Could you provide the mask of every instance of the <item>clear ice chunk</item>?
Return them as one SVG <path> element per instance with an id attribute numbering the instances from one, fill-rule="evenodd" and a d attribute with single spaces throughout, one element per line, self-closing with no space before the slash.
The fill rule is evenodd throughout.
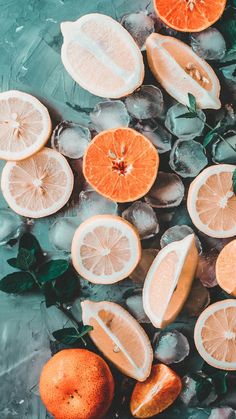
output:
<path id="1" fill-rule="evenodd" d="M 141 259 L 139 263 L 135 269 L 130 275 L 130 277 L 134 283 L 139 285 L 143 285 L 145 279 L 149 269 L 153 261 L 158 253 L 157 249 L 148 248 L 150 249 L 142 249 L 142 254 Z"/>
<path id="2" fill-rule="evenodd" d="M 209 60 L 218 60 L 222 59 L 225 55 L 226 51 L 226 44 L 225 40 L 223 36 L 218 29 L 212 27 L 203 31 L 196 33 L 191 34 L 191 46 L 194 52 L 199 56 L 204 59 Z"/>
<path id="3" fill-rule="evenodd" d="M 180 139 L 175 142 L 170 154 L 170 160 L 169 162 L 171 169 L 184 178 L 191 177 L 196 177 L 204 167 L 208 164 L 208 160 L 206 156 L 204 147 L 199 143 L 193 140 L 184 140 Z"/>
<path id="4" fill-rule="evenodd" d="M 158 233 L 159 229 L 159 226 L 156 214 L 150 205 L 141 201 L 136 201 L 122 213 L 122 217 L 128 221 L 136 227 L 142 239 L 146 239 L 151 237 Z"/>
<path id="5" fill-rule="evenodd" d="M 197 406 L 201 404 L 201 406 L 207 406 L 214 402 L 217 398 L 217 395 L 214 390 L 212 390 L 205 400 L 201 401 L 201 403 L 199 401 L 197 397 L 197 381 L 189 375 L 185 375 L 182 379 L 182 383 L 183 385 L 182 390 L 179 397 L 180 397 L 181 401 L 187 406 L 193 406 L 191 407 Z"/>
<path id="6" fill-rule="evenodd" d="M 213 145 L 212 150 L 212 159 L 215 163 L 236 164 L 236 151 L 235 151 L 229 146 L 231 145 L 236 150 L 236 132 L 232 131 L 231 131 L 227 133 L 228 135 L 224 134 L 225 140 L 224 142 L 220 139 L 216 141 Z"/>
<path id="7" fill-rule="evenodd" d="M 130 122 L 130 117 L 125 106 L 123 102 L 119 100 L 115 101 L 109 101 L 99 102 L 90 114 L 90 116 L 94 129 L 98 132 L 114 128 L 124 127 L 128 127 Z"/>
<path id="8" fill-rule="evenodd" d="M 202 110 L 196 110 L 199 117 L 191 118 L 177 118 L 185 113 L 189 112 L 187 108 L 183 105 L 179 103 L 171 107 L 170 107 L 166 115 L 165 124 L 166 128 L 174 135 L 179 138 L 184 139 L 189 139 L 187 140 L 193 139 L 201 135 L 203 131 L 205 125 L 206 117 Z"/>
<path id="9" fill-rule="evenodd" d="M 143 301 L 141 293 L 140 294 L 136 294 L 129 296 L 126 300 L 126 305 L 128 310 L 136 319 L 139 323 L 150 323 L 150 319 L 147 316 L 144 310 L 143 305 Z"/>
<path id="10" fill-rule="evenodd" d="M 23 226 L 23 219 L 18 215 L 9 209 L 0 209 L 0 245 L 3 245 L 7 243 L 12 239 L 16 239 L 19 235 Z"/>
<path id="11" fill-rule="evenodd" d="M 157 149 L 159 154 L 162 154 L 167 152 L 172 149 L 171 148 L 172 137 L 171 133 L 156 121 L 151 120 L 149 121 L 143 125 L 138 124 L 135 128 L 151 141 L 153 144 Z"/>
<path id="12" fill-rule="evenodd" d="M 145 43 L 148 36 L 155 31 L 155 21 L 152 15 L 148 15 L 146 11 L 141 11 L 137 13 L 132 13 L 128 15 L 123 16 L 121 23 L 126 30 L 130 33 L 141 50 L 145 50 Z"/>
<path id="13" fill-rule="evenodd" d="M 52 225 L 50 226 L 49 233 L 49 239 L 51 243 L 55 249 L 67 252 L 71 252 L 71 246 L 73 237 L 76 229 L 80 223 L 77 217 L 62 217 L 57 219 L 56 219 Z"/>
<path id="14" fill-rule="evenodd" d="M 193 283 L 190 293 L 184 305 L 183 312 L 187 313 L 189 317 L 198 317 L 202 312 L 210 303 L 210 295 L 208 289 L 204 287 L 200 280 L 196 278 Z"/>
<path id="15" fill-rule="evenodd" d="M 200 255 L 198 263 L 197 271 L 196 272 L 196 276 L 206 288 L 211 288 L 217 285 L 216 275 L 215 270 L 216 261 L 218 254 L 214 249 L 213 249 L 206 254 L 204 254 Z"/>
<path id="16" fill-rule="evenodd" d="M 172 242 L 181 240 L 190 234 L 194 234 L 195 236 L 195 240 L 199 253 L 203 252 L 202 251 L 202 247 L 201 243 L 199 239 L 192 229 L 192 228 L 187 225 L 178 225 L 171 227 L 165 231 L 160 240 L 161 249 L 162 248 L 166 246 Z"/>
<path id="17" fill-rule="evenodd" d="M 185 190 L 184 191 L 184 186 L 182 181 L 178 175 L 172 173 L 168 173 L 159 171 L 155 182 L 151 189 L 148 193 L 144 198 L 147 203 L 153 207 L 160 208 L 170 208 L 179 206 L 183 199 Z"/>
<path id="18" fill-rule="evenodd" d="M 154 353 L 154 357 L 161 362 L 167 364 L 178 363 L 182 361 L 189 355 L 190 347 L 187 338 L 180 332 L 176 330 L 173 330 L 169 332 L 164 332 L 159 334 L 158 339 L 155 345 Z"/>
<path id="19" fill-rule="evenodd" d="M 142 85 L 139 89 L 125 99 L 125 104 L 127 108 L 129 113 L 135 118 L 139 120 L 143 120 L 162 116 L 164 109 L 164 105 L 163 96 L 161 91 L 158 87 L 151 85 Z"/>
<path id="20" fill-rule="evenodd" d="M 57 125 L 53 132 L 51 139 L 51 146 L 65 156 L 73 159 L 77 159 L 82 157 L 91 139 L 91 135 L 89 129 L 80 125 L 76 123 L 67 121 L 63 121 Z"/>
<path id="21" fill-rule="evenodd" d="M 211 413 L 208 419 L 236 419 L 236 411 L 229 407 L 216 407 L 218 408 L 213 408 L 211 411 Z"/>
<path id="22" fill-rule="evenodd" d="M 79 200 L 70 210 L 69 215 L 76 217 L 82 222 L 93 216 L 97 215 L 108 214 L 112 214 L 116 215 L 118 211 L 118 206 L 116 202 L 107 199 L 99 194 L 93 190 L 82 191 L 79 195 Z"/>

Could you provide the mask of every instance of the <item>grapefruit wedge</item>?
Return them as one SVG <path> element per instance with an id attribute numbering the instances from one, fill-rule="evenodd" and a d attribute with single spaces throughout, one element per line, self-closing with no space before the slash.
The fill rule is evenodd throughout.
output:
<path id="1" fill-rule="evenodd" d="M 179 241 L 173 242 L 166 246 L 158 253 L 151 266 L 146 277 L 143 290 L 143 302 L 144 310 L 154 326 L 158 328 L 163 328 L 173 321 L 174 321 L 182 308 L 191 288 L 192 283 L 197 266 L 198 260 L 198 252 L 196 247 L 194 233 Z"/>
<path id="2" fill-rule="evenodd" d="M 218 283 L 220 287 L 233 296 L 236 297 L 236 240 L 233 240 L 223 248 L 218 256 L 216 263 L 216 278 Z"/>
<path id="3" fill-rule="evenodd" d="M 87 325 L 91 325 L 94 329 L 90 332 L 90 336 L 100 351 L 123 373 L 139 381 L 143 381 L 149 376 L 153 359 L 153 353 L 149 339 L 145 332 L 136 320 L 124 309 L 116 303 L 106 301 L 98 302 L 87 301 L 82 302 L 82 315 L 83 323 Z"/>
<path id="4" fill-rule="evenodd" d="M 220 89 L 220 84 L 218 78 L 209 64 L 195 53 L 189 46 L 173 37 L 165 36 L 156 33 L 152 33 L 147 39 L 146 44 L 148 62 L 151 70 L 156 78 L 167 92 L 179 102 L 186 106 L 189 106 L 188 92 L 195 96 L 199 108 L 205 109 L 209 108 L 214 109 L 218 109 L 222 106 L 219 99 Z"/>

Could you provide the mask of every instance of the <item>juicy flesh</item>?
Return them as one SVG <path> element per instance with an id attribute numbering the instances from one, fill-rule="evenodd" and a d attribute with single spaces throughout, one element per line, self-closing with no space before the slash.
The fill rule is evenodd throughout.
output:
<path id="1" fill-rule="evenodd" d="M 235 296 L 236 296 L 236 285 L 235 281 L 236 263 L 236 240 L 234 240 L 225 246 L 218 257 L 217 264 L 217 280 L 220 286 L 227 292 Z"/>

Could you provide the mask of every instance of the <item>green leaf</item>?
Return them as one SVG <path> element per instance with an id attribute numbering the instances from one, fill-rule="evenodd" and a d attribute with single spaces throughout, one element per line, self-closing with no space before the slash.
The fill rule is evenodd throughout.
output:
<path id="1" fill-rule="evenodd" d="M 30 270 L 30 269 L 35 263 L 36 262 L 35 253 L 34 249 L 29 250 L 22 247 L 20 247 L 18 253 L 16 260 L 16 267 L 22 270 Z"/>
<path id="2" fill-rule="evenodd" d="M 60 329 L 54 332 L 53 333 L 54 338 L 61 343 L 68 346 L 73 345 L 74 345 L 79 342 L 80 338 L 85 335 L 90 331 L 93 330 L 93 326 L 83 326 L 80 332 L 78 334 L 78 332 L 74 327 L 68 328 Z"/>
<path id="3" fill-rule="evenodd" d="M 212 131 L 209 131 L 205 137 L 204 136 L 203 145 L 204 147 L 208 146 L 210 144 L 217 134 L 214 130 L 210 130 Z"/>
<path id="4" fill-rule="evenodd" d="M 202 369 L 204 372 L 204 373 L 208 375 L 212 380 L 214 384 L 215 389 L 218 396 L 222 395 L 227 393 L 228 388 L 227 384 L 227 380 L 228 372 L 226 371 L 217 369 L 213 367 L 206 363 L 205 362 Z"/>
<path id="5" fill-rule="evenodd" d="M 39 262 L 43 259 L 43 253 L 40 245 L 38 241 L 35 237 L 35 236 L 30 233 L 24 233 L 20 239 L 19 244 L 19 250 L 22 248 L 32 251 L 34 251 L 34 253 L 36 260 L 37 264 Z"/>
<path id="6" fill-rule="evenodd" d="M 33 277 L 30 273 L 26 272 L 15 272 L 13 273 L 8 275 L 3 278 L 0 282 L 0 290 L 7 293 L 19 293 L 19 294 L 30 290 L 34 288 L 35 284 L 34 278 Z"/>
<path id="7" fill-rule="evenodd" d="M 188 112 L 180 115 L 174 118 L 177 119 L 182 119 L 180 118 L 191 119 L 196 118 L 196 113 L 195 113 L 191 111 L 192 112 Z"/>
<path id="8" fill-rule="evenodd" d="M 75 298 L 79 296 L 80 286 L 79 278 L 77 274 L 74 269 L 70 266 L 68 270 L 60 278 L 56 280 L 54 285 L 54 290 L 56 293 L 57 297 L 57 301 L 61 303 L 65 303 L 73 301 Z"/>
<path id="9" fill-rule="evenodd" d="M 197 110 L 197 105 L 195 96 L 190 93 L 188 93 L 189 105 L 189 107 L 191 111 L 196 112 Z"/>
<path id="10" fill-rule="evenodd" d="M 233 173 L 232 179 L 233 185 L 233 189 L 235 195 L 236 193 L 236 168 Z"/>
<path id="11" fill-rule="evenodd" d="M 199 377 L 198 381 L 197 379 L 196 389 L 196 393 L 197 399 L 201 402 L 205 400 L 208 397 L 212 390 L 214 390 L 214 385 L 211 378 L 207 377 Z"/>
<path id="12" fill-rule="evenodd" d="M 57 259 L 59 260 L 52 260 L 40 266 L 37 272 L 37 279 L 42 283 L 55 280 L 56 279 L 62 275 L 68 270 L 69 266 L 69 262 L 67 260 L 63 260 Z"/>
<path id="13" fill-rule="evenodd" d="M 226 19 L 225 21 L 224 19 L 220 25 L 220 28 L 219 28 L 222 33 L 228 44 L 231 48 L 235 48 L 236 44 L 236 20 L 234 19 Z"/>
<path id="14" fill-rule="evenodd" d="M 9 265 L 15 268 L 17 268 L 17 259 L 15 258 L 10 258 L 12 259 L 8 259 L 7 262 Z"/>

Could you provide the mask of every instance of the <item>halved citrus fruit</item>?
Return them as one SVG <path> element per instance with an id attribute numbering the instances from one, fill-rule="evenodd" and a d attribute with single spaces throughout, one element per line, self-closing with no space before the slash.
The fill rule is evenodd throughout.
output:
<path id="1" fill-rule="evenodd" d="M 199 108 L 205 109 L 209 108 L 214 109 L 218 109 L 222 106 L 219 99 L 220 89 L 220 83 L 215 73 L 209 64 L 195 53 L 189 46 L 175 38 L 168 36 L 164 36 L 156 33 L 149 36 L 146 42 L 147 56 L 149 65 L 152 72 L 156 78 L 167 92 L 179 102 L 185 105 L 189 105 L 188 92 L 195 96 Z"/>
<path id="2" fill-rule="evenodd" d="M 199 174 L 191 184 L 189 189 L 187 201 L 187 206 L 189 214 L 195 226 L 201 231 L 210 237 L 223 238 L 231 237 L 236 235 L 236 196 L 233 191 L 233 187 L 232 176 L 236 166 L 224 164 L 209 166 Z"/>
<path id="3" fill-rule="evenodd" d="M 196 323 L 194 333 L 194 338 L 196 347 L 199 353 L 204 360 L 213 367 L 225 370 L 236 370 L 236 300 L 228 299 L 227 300 L 219 301 L 211 305 L 202 312 Z"/>
<path id="4" fill-rule="evenodd" d="M 2 171 L 1 184 L 2 193 L 9 206 L 17 213 L 23 216 L 33 218 L 38 218 L 45 217 L 56 212 L 65 205 L 69 199 L 72 192 L 74 180 L 72 171 L 66 159 L 61 154 L 54 150 L 45 147 L 43 150 L 25 160 L 17 162 L 7 162 Z"/>
<path id="5" fill-rule="evenodd" d="M 50 136 L 51 130 L 51 120 L 47 108 L 36 98 L 26 93 L 19 91 L 12 90 L 0 93 L 0 158 L 6 160 L 11 160 L 15 161 L 22 160 L 34 154 L 44 146 Z"/>
<path id="6" fill-rule="evenodd" d="M 223 289 L 228 293 L 236 297 L 236 240 L 234 240 L 229 243 L 223 248 L 218 256 L 216 263 L 216 278 L 219 285 Z"/>
<path id="7" fill-rule="evenodd" d="M 157 14 L 164 23 L 175 30 L 186 32 L 198 32 L 207 28 L 215 23 L 222 15 L 226 5 L 226 0 L 167 0 L 154 0 L 154 7 Z"/>
<path id="8" fill-rule="evenodd" d="M 137 200 L 147 193 L 155 181 L 159 164 L 159 157 L 157 151 L 151 142 L 141 134 L 134 130 L 129 128 L 119 128 L 110 130 L 104 131 L 97 135 L 89 145 L 85 153 L 83 163 L 83 172 L 86 179 L 91 186 L 100 194 L 114 201 L 121 202 L 127 202 Z"/>
<path id="9" fill-rule="evenodd" d="M 154 326 L 158 328 L 162 328 L 169 324 L 176 318 L 183 306 L 190 291 L 195 272 L 197 267 L 198 259 L 198 252 L 196 247 L 194 234 L 186 236 L 183 240 L 173 242 L 166 246 L 158 253 L 151 266 L 146 277 L 143 290 L 143 302 L 144 310 Z"/>
<path id="10" fill-rule="evenodd" d="M 144 67 L 142 55 L 137 45 L 131 35 L 116 21 L 107 15 L 92 13 L 83 16 L 75 22 L 63 22 L 61 25 L 61 30 L 64 37 L 64 42 L 62 46 L 61 55 L 62 61 L 66 69 L 73 79 L 85 89 L 94 94 L 102 97 L 117 98 L 128 95 L 141 85 L 144 77 Z"/>
<path id="11" fill-rule="evenodd" d="M 90 336 L 99 349 L 110 361 L 114 363 L 117 368 L 126 375 L 136 379 L 139 381 L 143 381 L 149 376 L 153 359 L 153 351 L 148 337 L 145 332 L 136 320 L 124 309 L 116 303 L 105 301 L 99 302 L 85 301 L 81 303 L 82 307 L 82 316 L 84 324 L 91 325 L 94 329 L 90 332 Z"/>
<path id="12" fill-rule="evenodd" d="M 108 215 L 98 215 L 90 218 L 81 224 L 76 231 L 72 243 L 72 261 L 75 268 L 81 276 L 93 283 L 102 284 L 111 284 L 119 281 L 129 276 L 138 264 L 141 257 L 141 246 L 139 236 L 135 228 L 130 223 L 118 216 Z"/>

